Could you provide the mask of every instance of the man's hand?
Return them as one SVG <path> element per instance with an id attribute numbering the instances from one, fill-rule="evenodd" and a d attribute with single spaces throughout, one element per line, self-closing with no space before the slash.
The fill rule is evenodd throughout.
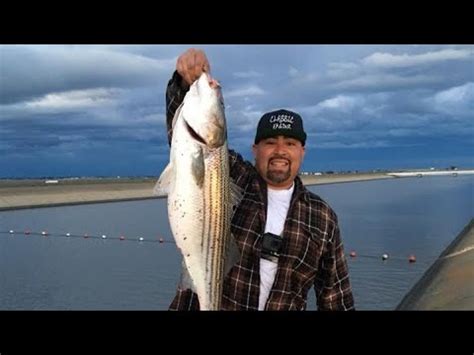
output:
<path id="1" fill-rule="evenodd" d="M 204 51 L 194 48 L 190 48 L 178 57 L 176 67 L 177 71 L 183 79 L 186 85 L 189 86 L 196 80 L 198 79 L 203 72 L 210 74 L 210 65 Z"/>

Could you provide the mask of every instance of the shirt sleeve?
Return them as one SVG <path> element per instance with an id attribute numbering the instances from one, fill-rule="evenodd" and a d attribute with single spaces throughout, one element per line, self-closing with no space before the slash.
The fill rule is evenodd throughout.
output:
<path id="1" fill-rule="evenodd" d="M 200 310 L 199 301 L 196 293 L 192 292 L 192 290 L 188 289 L 182 289 L 178 288 L 177 292 L 169 308 L 170 311 L 191 311 L 195 310 L 196 311 Z"/>
<path id="2" fill-rule="evenodd" d="M 250 180 L 256 172 L 254 166 L 248 161 L 244 160 L 242 156 L 238 153 L 231 149 L 229 149 L 230 176 L 233 182 L 238 186 L 243 189 L 245 189 Z"/>
<path id="3" fill-rule="evenodd" d="M 320 272 L 315 281 L 315 288 L 318 310 L 340 310 L 338 311 L 354 310 L 354 301 L 350 282 L 347 262 L 344 253 L 337 217 L 335 217 L 335 223 L 332 229 L 332 236 L 328 242 L 328 247 L 320 262 Z"/>
<path id="4" fill-rule="evenodd" d="M 182 103 L 187 92 L 190 88 L 185 88 L 182 82 L 182 78 L 176 70 L 172 76 L 168 83 L 166 93 L 166 122 L 167 126 L 168 142 L 171 146 L 172 128 L 172 123 L 174 115 L 177 109 Z"/>

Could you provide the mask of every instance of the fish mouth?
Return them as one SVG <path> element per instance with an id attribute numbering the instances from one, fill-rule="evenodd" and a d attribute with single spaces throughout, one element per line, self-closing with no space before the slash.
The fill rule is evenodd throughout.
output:
<path id="1" fill-rule="evenodd" d="M 187 120 L 184 120 L 184 122 L 189 133 L 193 139 L 200 143 L 204 145 L 207 145 L 206 141 L 185 121 Z"/>

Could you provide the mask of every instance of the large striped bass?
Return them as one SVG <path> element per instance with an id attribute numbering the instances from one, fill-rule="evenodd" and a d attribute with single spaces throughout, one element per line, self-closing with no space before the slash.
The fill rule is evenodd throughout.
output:
<path id="1" fill-rule="evenodd" d="M 177 245 L 183 257 L 183 268 L 180 285 L 182 289 L 191 289 L 197 294 L 201 310 L 220 310 L 221 304 L 223 278 L 236 260 L 236 246 L 231 237 L 230 230 L 231 215 L 232 211 L 226 124 L 224 105 L 220 85 L 204 73 L 192 84 L 181 105 L 176 111 L 173 121 L 173 132 L 170 153 L 170 162 L 161 175 L 153 191 L 157 194 L 168 193 L 168 216 L 172 232 Z"/>

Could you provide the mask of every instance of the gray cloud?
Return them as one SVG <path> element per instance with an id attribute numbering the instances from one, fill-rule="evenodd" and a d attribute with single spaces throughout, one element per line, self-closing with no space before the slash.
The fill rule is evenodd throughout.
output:
<path id="1" fill-rule="evenodd" d="M 244 78 L 242 79 L 257 78 L 265 76 L 263 75 L 265 74 L 261 73 L 251 70 L 252 71 L 241 72 L 237 72 L 233 73 L 233 76 L 236 78 Z"/>
<path id="2" fill-rule="evenodd" d="M 2 83 L 0 90 L 0 103 L 12 103 L 29 100 L 55 92 L 114 87 L 129 87 L 158 84 L 167 78 L 175 64 L 175 58 L 155 59 L 136 54 L 111 50 L 102 47 L 88 46 L 12 46 L 6 45 L 0 47 L 1 55 L 0 79 Z"/>
<path id="3" fill-rule="evenodd" d="M 474 102 L 473 46 L 202 46 L 211 62 L 212 73 L 222 84 L 228 122 L 230 147 L 249 153 L 258 120 L 264 112 L 278 108 L 291 109 L 302 113 L 309 136 L 309 146 L 325 149 L 357 149 L 397 147 L 411 147 L 424 144 L 422 139 L 436 141 L 449 137 L 463 145 L 472 141 Z M 0 46 L 0 152 L 5 156 L 36 154 L 76 156 L 82 152 L 129 150 L 149 161 L 166 158 L 168 148 L 165 127 L 165 88 L 174 69 L 176 58 L 188 46 Z"/>
<path id="4" fill-rule="evenodd" d="M 440 62 L 454 60 L 461 60 L 472 59 L 474 54 L 473 50 L 467 49 L 442 49 L 442 50 L 418 54 L 408 54 L 396 55 L 389 53 L 379 53 L 381 52 L 374 53 L 362 60 L 363 65 L 387 68 L 400 67 L 407 67 L 421 65 L 425 65 Z"/>
<path id="5" fill-rule="evenodd" d="M 259 87 L 255 85 L 246 86 L 248 85 L 241 87 L 229 90 L 230 91 L 223 92 L 223 94 L 226 98 L 233 97 L 247 97 L 251 96 L 264 95 L 265 91 Z"/>

